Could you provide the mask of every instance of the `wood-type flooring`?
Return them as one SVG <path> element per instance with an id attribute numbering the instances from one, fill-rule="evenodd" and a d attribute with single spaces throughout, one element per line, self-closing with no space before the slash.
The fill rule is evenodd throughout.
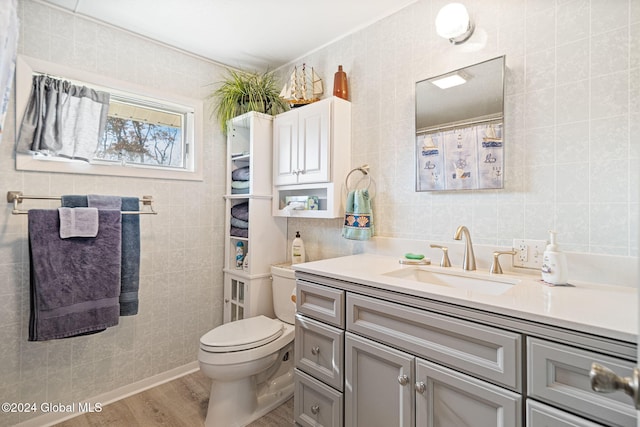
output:
<path id="1" fill-rule="evenodd" d="M 104 406 L 101 412 L 87 413 L 55 425 L 55 427 L 76 427 L 99 426 L 128 427 L 198 427 L 203 426 L 207 411 L 211 380 L 205 377 L 199 370 L 190 374 Z M 293 398 L 251 424 L 247 427 L 278 427 L 293 426 Z"/>

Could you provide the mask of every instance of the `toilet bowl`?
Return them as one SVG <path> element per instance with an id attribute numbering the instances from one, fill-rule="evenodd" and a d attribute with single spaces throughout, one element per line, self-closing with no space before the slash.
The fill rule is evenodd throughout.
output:
<path id="1" fill-rule="evenodd" d="M 212 379 L 212 384 L 205 426 L 245 426 L 278 406 L 293 395 L 293 350 L 295 305 L 291 300 L 291 296 L 295 289 L 295 278 L 293 270 L 288 265 L 272 266 L 272 292 L 277 320 L 261 315 L 231 322 L 220 326 L 208 332 L 201 337 L 198 357 L 200 368 L 204 375 Z"/>

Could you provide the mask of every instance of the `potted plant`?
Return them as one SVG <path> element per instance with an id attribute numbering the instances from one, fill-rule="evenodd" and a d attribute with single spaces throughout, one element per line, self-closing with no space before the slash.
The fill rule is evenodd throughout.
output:
<path id="1" fill-rule="evenodd" d="M 227 69 L 228 76 L 211 95 L 214 99 L 214 114 L 221 126 L 222 132 L 226 134 L 226 124 L 228 120 L 242 114 L 252 111 L 274 115 L 281 113 L 289 109 L 288 104 L 280 97 L 273 72 L 255 73 Z"/>

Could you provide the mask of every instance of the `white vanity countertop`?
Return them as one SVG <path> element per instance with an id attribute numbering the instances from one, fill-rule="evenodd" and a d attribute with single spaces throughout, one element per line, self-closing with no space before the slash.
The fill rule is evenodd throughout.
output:
<path id="1" fill-rule="evenodd" d="M 404 268 L 416 268 L 399 264 L 397 257 L 368 254 L 360 254 L 293 265 L 295 270 L 360 284 L 376 288 L 458 305 L 550 325 L 607 337 L 633 343 L 637 342 L 638 326 L 637 314 L 638 308 L 637 288 L 572 282 L 572 286 L 547 286 L 535 276 L 508 274 L 491 276 L 486 272 L 465 272 L 459 267 L 444 268 L 432 265 L 426 267 L 433 271 L 442 271 L 486 279 L 502 279 L 518 281 L 507 291 L 498 295 L 491 295 L 474 291 L 424 283 L 385 275 L 386 273 Z"/>

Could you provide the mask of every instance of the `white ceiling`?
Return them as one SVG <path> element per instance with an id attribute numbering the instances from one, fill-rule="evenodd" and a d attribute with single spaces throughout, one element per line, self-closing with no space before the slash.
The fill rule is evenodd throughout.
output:
<path id="1" fill-rule="evenodd" d="M 229 66 L 250 71 L 260 71 L 276 68 L 389 15 L 418 0 L 318 0 L 314 2 L 306 0 L 43 0 L 44 2 L 56 5 L 80 15 L 85 16 L 116 26 Z"/>

